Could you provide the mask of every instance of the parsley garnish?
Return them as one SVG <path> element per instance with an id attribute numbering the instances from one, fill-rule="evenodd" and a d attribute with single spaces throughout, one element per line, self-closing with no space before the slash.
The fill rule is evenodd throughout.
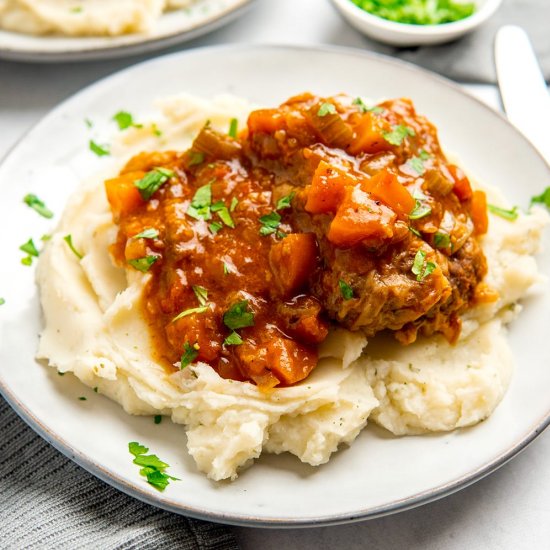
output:
<path id="1" fill-rule="evenodd" d="M 188 165 L 191 166 L 199 165 L 200 164 L 204 161 L 205 157 L 204 153 L 195 151 L 191 151 L 189 154 L 189 161 Z"/>
<path id="2" fill-rule="evenodd" d="M 434 244 L 436 248 L 447 248 L 450 244 L 450 238 L 449 234 L 441 232 L 436 232 L 434 236 Z"/>
<path id="3" fill-rule="evenodd" d="M 159 233 L 157 229 L 153 228 L 148 228 L 135 235 L 131 238 L 136 239 L 143 238 L 150 239 L 154 239 L 158 237 Z"/>
<path id="4" fill-rule="evenodd" d="M 2 297 L 0 297 L 0 306 L 5 304 L 5 299 Z"/>
<path id="5" fill-rule="evenodd" d="M 224 345 L 240 345 L 244 342 L 240 336 L 237 332 L 233 331 L 230 335 L 226 337 L 224 341 Z"/>
<path id="6" fill-rule="evenodd" d="M 33 209 L 39 214 L 44 217 L 49 219 L 53 217 L 53 212 L 48 209 L 43 201 L 39 199 L 36 195 L 32 194 L 26 194 L 23 200 L 27 205 Z"/>
<path id="7" fill-rule="evenodd" d="M 230 214 L 229 210 L 223 201 L 219 201 L 211 206 L 211 211 L 216 213 L 223 223 L 229 227 L 234 228 L 235 226 Z"/>
<path id="8" fill-rule="evenodd" d="M 208 310 L 208 305 L 204 305 L 204 306 L 192 308 L 185 310 L 180 313 L 175 317 L 171 321 L 174 322 L 189 315 L 191 315 L 196 313 L 198 314 L 203 313 Z"/>
<path id="9" fill-rule="evenodd" d="M 88 399 L 84 396 L 81 396 L 77 398 L 82 401 L 86 401 Z"/>
<path id="10" fill-rule="evenodd" d="M 282 210 L 284 209 L 291 208 L 291 202 L 295 196 L 295 192 L 292 192 L 288 195 L 284 196 L 279 199 L 276 206 L 276 210 Z"/>
<path id="11" fill-rule="evenodd" d="M 124 111 L 120 111 L 113 116 L 113 120 L 117 123 L 120 130 L 124 130 L 130 127 L 142 128 L 144 126 L 141 124 L 136 124 L 133 119 L 133 116 L 128 112 Z"/>
<path id="12" fill-rule="evenodd" d="M 149 172 L 141 179 L 134 181 L 134 185 L 138 190 L 141 196 L 145 200 L 149 200 L 154 193 L 170 178 L 174 176 L 174 172 L 169 169 L 158 167 Z"/>
<path id="13" fill-rule="evenodd" d="M 248 311 L 248 300 L 242 300 L 232 305 L 223 315 L 223 322 L 229 329 L 234 330 L 250 326 L 254 326 L 254 314 L 252 311 Z"/>
<path id="14" fill-rule="evenodd" d="M 235 139 L 237 137 L 238 127 L 238 121 L 235 117 L 230 120 L 230 124 L 228 134 L 231 137 Z"/>
<path id="15" fill-rule="evenodd" d="M 208 293 L 207 289 L 201 286 L 197 285 L 192 285 L 192 289 L 200 305 L 203 306 L 207 303 Z"/>
<path id="16" fill-rule="evenodd" d="M 344 300 L 349 300 L 353 298 L 354 297 L 354 293 L 352 288 L 346 282 L 341 279 L 338 281 L 340 292 Z"/>
<path id="17" fill-rule="evenodd" d="M 318 110 L 317 114 L 319 117 L 323 117 L 329 114 L 336 114 L 336 110 L 335 106 L 331 103 L 325 102 L 326 103 L 322 103 L 322 104 Z"/>
<path id="18" fill-rule="evenodd" d="M 39 256 L 39 253 L 34 243 L 32 238 L 18 248 L 22 251 L 26 253 L 30 256 L 37 257 Z M 32 258 L 31 261 L 32 263 Z"/>
<path id="19" fill-rule="evenodd" d="M 161 423 L 162 421 L 162 415 L 155 415 L 154 418 L 154 423 L 157 425 Z"/>
<path id="20" fill-rule="evenodd" d="M 422 250 L 418 250 L 415 256 L 412 268 L 411 270 L 414 275 L 416 275 L 416 280 L 421 281 L 435 270 L 436 264 L 430 261 L 426 263 L 426 253 Z"/>
<path id="21" fill-rule="evenodd" d="M 166 474 L 165 471 L 170 465 L 162 461 L 155 455 L 145 455 L 150 449 L 136 442 L 130 442 L 128 445 L 129 452 L 135 457 L 133 463 L 142 467 L 139 474 L 146 478 L 148 483 L 160 491 L 164 491 L 171 480 L 180 480 L 177 478 Z"/>
<path id="22" fill-rule="evenodd" d="M 97 144 L 95 141 L 91 140 L 89 142 L 89 146 L 90 150 L 98 156 L 100 157 L 102 156 L 106 156 L 110 155 L 110 153 L 109 146 L 105 144 L 101 145 Z"/>
<path id="23" fill-rule="evenodd" d="M 259 231 L 260 235 L 265 236 L 275 233 L 281 222 L 281 216 L 276 212 L 272 212 L 260 217 L 259 220 L 262 226 Z"/>
<path id="24" fill-rule="evenodd" d="M 230 208 L 230 212 L 233 212 L 238 204 L 239 202 L 237 198 L 235 197 L 233 197 L 231 201 Z"/>
<path id="25" fill-rule="evenodd" d="M 210 231 L 215 235 L 216 234 L 223 228 L 223 225 L 220 223 L 215 221 L 215 222 L 210 223 L 209 226 Z"/>
<path id="26" fill-rule="evenodd" d="M 412 211 L 409 215 L 409 218 L 413 220 L 419 219 L 428 215 L 433 211 L 430 206 L 424 202 L 427 198 L 422 192 L 417 192 L 412 195 L 415 200 L 415 206 Z"/>
<path id="27" fill-rule="evenodd" d="M 360 111 L 364 113 L 367 112 L 380 113 L 384 111 L 384 108 L 377 106 L 368 107 L 362 99 L 361 97 L 356 97 L 352 102 L 352 104 L 357 105 L 358 105 Z"/>
<path id="28" fill-rule="evenodd" d="M 72 236 L 73 235 L 69 234 L 64 237 L 64 241 L 66 242 L 70 249 L 77 257 L 77 258 L 81 260 L 83 258 L 83 254 L 78 251 L 74 246 L 74 245 L 72 241 Z"/>
<path id="29" fill-rule="evenodd" d="M 212 198 L 211 186 L 212 182 L 210 182 L 205 185 L 197 189 L 189 206 L 186 213 L 190 216 L 196 219 L 202 219 L 207 220 L 211 219 L 211 214 L 210 210 Z"/>
<path id="30" fill-rule="evenodd" d="M 398 125 L 393 127 L 391 132 L 383 132 L 383 136 L 386 141 L 391 144 L 395 146 L 400 146 L 405 138 L 408 136 L 415 136 L 415 131 L 411 128 L 404 125 Z"/>
<path id="31" fill-rule="evenodd" d="M 550 187 L 547 187 L 540 195 L 532 197 L 530 203 L 531 207 L 534 204 L 542 204 L 546 206 L 546 207 L 550 209 Z"/>
<path id="32" fill-rule="evenodd" d="M 517 211 L 519 207 L 515 206 L 511 209 L 506 209 L 490 204 L 487 205 L 488 210 L 494 214 L 499 216 L 510 221 L 516 220 L 518 216 L 518 212 Z"/>
<path id="33" fill-rule="evenodd" d="M 158 256 L 150 255 L 141 258 L 131 259 L 127 262 L 133 267 L 139 271 L 144 273 L 148 271 L 153 264 L 158 260 Z"/>
<path id="34" fill-rule="evenodd" d="M 197 351 L 198 343 L 193 346 L 190 345 L 189 342 L 185 342 L 183 347 L 184 351 L 181 357 L 180 362 L 180 370 L 186 367 L 190 364 L 197 358 L 198 354 L 198 349 Z"/>

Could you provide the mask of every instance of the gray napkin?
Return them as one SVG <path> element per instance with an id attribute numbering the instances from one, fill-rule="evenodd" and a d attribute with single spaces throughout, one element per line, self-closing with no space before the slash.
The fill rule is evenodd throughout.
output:
<path id="1" fill-rule="evenodd" d="M 104 550 L 124 549 L 239 550 L 230 527 L 192 519 L 166 512 L 138 501 L 114 489 L 96 478 L 66 458 L 32 431 L 0 396 L 0 549 L 5 550 L 66 548 L 73 550 L 94 548 Z"/>
<path id="2" fill-rule="evenodd" d="M 496 83 L 496 76 L 493 60 L 493 45 L 495 34 L 500 27 L 506 24 L 520 25 L 529 35 L 546 79 L 550 82 L 550 0 L 504 0 L 498 11 L 482 26 L 471 33 L 452 43 L 436 46 L 400 49 L 384 46 L 365 38 L 365 49 L 391 55 L 419 65 L 456 80 L 466 82 Z"/>

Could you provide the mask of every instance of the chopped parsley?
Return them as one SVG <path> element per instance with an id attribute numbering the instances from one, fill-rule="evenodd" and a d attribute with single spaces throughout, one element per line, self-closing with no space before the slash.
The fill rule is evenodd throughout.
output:
<path id="1" fill-rule="evenodd" d="M 326 102 L 321 104 L 320 108 L 318 109 L 317 114 L 319 117 L 323 117 L 329 114 L 336 114 L 336 110 L 335 106 L 331 103 Z"/>
<path id="2" fill-rule="evenodd" d="M 238 126 L 238 121 L 235 117 L 230 120 L 229 132 L 228 130 L 228 135 L 233 138 L 237 138 Z"/>
<path id="3" fill-rule="evenodd" d="M 192 289 L 200 305 L 203 306 L 207 304 L 208 294 L 208 293 L 207 289 L 201 286 L 197 285 L 192 285 Z"/>
<path id="4" fill-rule="evenodd" d="M 51 235 L 49 234 L 43 234 L 40 239 L 44 242 L 51 240 Z"/>
<path id="5" fill-rule="evenodd" d="M 436 264 L 430 261 L 426 262 L 426 253 L 422 250 L 418 250 L 415 256 L 412 268 L 411 270 L 414 275 L 416 275 L 416 280 L 421 281 L 435 270 Z"/>
<path id="6" fill-rule="evenodd" d="M 189 342 L 185 342 L 183 347 L 184 351 L 181 357 L 180 362 L 180 369 L 183 369 L 193 362 L 198 356 L 198 343 L 192 346 Z"/>
<path id="7" fill-rule="evenodd" d="M 409 163 L 414 170 L 420 175 L 423 175 L 425 171 L 424 162 L 422 162 L 428 159 L 432 156 L 423 149 L 419 151 L 419 155 L 414 157 L 409 160 Z"/>
<path id="8" fill-rule="evenodd" d="M 136 124 L 133 119 L 133 116 L 129 112 L 123 111 L 118 111 L 113 117 L 113 119 L 117 124 L 120 130 L 124 130 L 131 127 L 141 128 L 144 126 L 141 124 Z"/>
<path id="9" fill-rule="evenodd" d="M 94 393 L 98 393 L 98 388 L 96 385 L 93 389 Z"/>
<path id="10" fill-rule="evenodd" d="M 26 194 L 23 200 L 28 206 L 36 211 L 40 215 L 48 219 L 53 217 L 53 212 L 46 207 L 45 203 L 34 194 Z"/>
<path id="11" fill-rule="evenodd" d="M 20 250 L 33 257 L 38 257 L 39 253 L 34 243 L 32 238 L 25 243 L 19 247 Z"/>
<path id="12" fill-rule="evenodd" d="M 391 132 L 383 132 L 382 134 L 384 139 L 390 144 L 395 146 L 399 146 L 403 143 L 404 139 L 408 136 L 415 136 L 415 131 L 411 128 L 404 125 L 397 125 L 393 127 Z"/>
<path id="13" fill-rule="evenodd" d="M 424 217 L 428 215 L 432 212 L 431 207 L 424 201 L 428 198 L 421 192 L 416 192 L 412 195 L 415 200 L 415 205 L 412 211 L 409 215 L 409 219 L 416 220 Z"/>
<path id="14" fill-rule="evenodd" d="M 230 212 L 233 212 L 237 206 L 239 202 L 237 198 L 235 197 L 233 197 L 231 201 L 230 208 L 229 207 Z"/>
<path id="15" fill-rule="evenodd" d="M 128 260 L 128 264 L 129 264 L 133 267 L 139 271 L 144 273 L 148 271 L 153 264 L 158 260 L 158 256 L 151 255 L 147 255 L 147 256 L 139 258 L 133 259 Z"/>
<path id="16" fill-rule="evenodd" d="M 25 265 L 26 266 L 31 266 L 32 264 L 32 258 L 31 256 L 27 256 L 22 258 L 21 259 L 21 264 Z"/>
<path id="17" fill-rule="evenodd" d="M 275 211 L 260 217 L 259 220 L 262 226 L 259 231 L 260 235 L 265 236 L 272 234 L 276 232 L 281 222 L 281 216 Z"/>
<path id="18" fill-rule="evenodd" d="M 90 118 L 85 118 L 84 121 L 87 128 L 90 129 L 93 127 L 93 123 Z"/>
<path id="19" fill-rule="evenodd" d="M 198 165 L 204 162 L 205 157 L 204 153 L 195 151 L 191 151 L 189 155 L 189 161 L 188 166 L 192 166 Z"/>
<path id="20" fill-rule="evenodd" d="M 2 297 L 0 297 L 0 306 L 5 304 L 5 299 Z"/>
<path id="21" fill-rule="evenodd" d="M 291 202 L 295 196 L 295 192 L 292 192 L 288 195 L 284 196 L 279 199 L 276 206 L 276 211 L 281 210 L 289 208 L 291 208 Z"/>
<path id="22" fill-rule="evenodd" d="M 518 208 L 519 207 L 515 206 L 511 209 L 506 209 L 490 204 L 487 205 L 488 210 L 494 214 L 499 216 L 507 220 L 512 221 L 516 220 L 518 216 Z"/>
<path id="23" fill-rule="evenodd" d="M 237 332 L 233 331 L 230 335 L 226 337 L 224 341 L 224 345 L 240 345 L 244 342 L 240 336 Z"/>
<path id="24" fill-rule="evenodd" d="M 223 228 L 223 224 L 215 221 L 211 223 L 210 222 L 209 227 L 210 231 L 215 235 L 216 234 Z"/>
<path id="25" fill-rule="evenodd" d="M 81 396 L 77 398 L 81 401 L 85 401 L 88 399 L 84 396 Z"/>
<path id="26" fill-rule="evenodd" d="M 148 228 L 135 235 L 131 238 L 136 239 L 142 238 L 146 239 L 154 239 L 158 237 L 159 233 L 157 229 L 153 228 Z"/>
<path id="27" fill-rule="evenodd" d="M 550 187 L 547 187 L 540 195 L 534 196 L 531 198 L 530 205 L 537 204 L 541 204 L 545 206 L 550 209 Z"/>
<path id="28" fill-rule="evenodd" d="M 170 178 L 174 176 L 174 172 L 172 170 L 160 167 L 157 167 L 150 171 L 141 179 L 134 181 L 134 185 L 138 190 L 141 196 L 145 201 L 149 200 L 154 193 Z"/>
<path id="29" fill-rule="evenodd" d="M 102 156 L 106 156 L 110 155 L 110 149 L 108 145 L 106 144 L 101 145 L 97 144 L 94 140 L 90 140 L 89 143 L 89 149 L 98 156 L 100 157 Z"/>
<path id="30" fill-rule="evenodd" d="M 197 189 L 186 212 L 190 216 L 196 219 L 200 219 L 207 220 L 211 219 L 211 206 L 212 196 L 211 187 L 212 181 Z"/>
<path id="31" fill-rule="evenodd" d="M 148 483 L 160 491 L 164 491 L 171 480 L 179 480 L 178 478 L 168 475 L 165 470 L 170 466 L 161 460 L 155 454 L 145 455 L 150 449 L 136 442 L 130 442 L 128 445 L 129 452 L 135 457 L 133 463 L 141 467 L 139 474 L 146 478 Z"/>
<path id="32" fill-rule="evenodd" d="M 451 243 L 450 237 L 449 234 L 441 232 L 436 232 L 434 236 L 434 244 L 436 248 L 448 248 Z"/>
<path id="33" fill-rule="evenodd" d="M 78 251 L 75 247 L 72 241 L 72 236 L 73 235 L 69 234 L 63 238 L 65 242 L 66 242 L 70 249 L 77 257 L 77 258 L 81 260 L 83 258 L 83 254 Z"/>
<path id="34" fill-rule="evenodd" d="M 153 123 L 151 126 L 151 130 L 156 137 L 161 137 L 163 133 L 158 127 L 156 123 Z"/>
<path id="35" fill-rule="evenodd" d="M 172 319 L 172 323 L 180 319 L 193 314 L 199 314 L 203 313 L 208 310 L 208 305 L 197 307 L 188 309 L 183 311 L 177 315 L 177 316 Z"/>
<path id="36" fill-rule="evenodd" d="M 367 106 L 361 97 L 356 97 L 351 103 L 358 106 L 360 111 L 364 113 L 367 112 L 379 113 L 384 112 L 384 108 L 377 106 L 376 105 L 371 107 Z"/>
<path id="37" fill-rule="evenodd" d="M 219 201 L 211 206 L 211 211 L 216 213 L 220 219 L 225 225 L 229 227 L 234 228 L 235 226 L 234 222 L 230 214 L 229 210 L 223 201 Z"/>
<path id="38" fill-rule="evenodd" d="M 234 330 L 246 327 L 254 326 L 254 313 L 248 310 L 249 304 L 248 300 L 242 300 L 232 305 L 223 315 L 223 322 L 229 329 Z"/>
<path id="39" fill-rule="evenodd" d="M 162 415 L 155 415 L 154 418 L 154 424 L 158 425 L 159 424 L 162 422 Z"/>
<path id="40" fill-rule="evenodd" d="M 361 9 L 381 18 L 400 23 L 419 25 L 434 25 L 453 22 L 472 15 L 476 9 L 476 3 L 452 0 L 350 0 Z"/>
<path id="41" fill-rule="evenodd" d="M 346 283 L 346 282 L 341 279 L 338 281 L 340 292 L 344 300 L 349 300 L 353 298 L 354 297 L 354 293 L 352 287 Z"/>

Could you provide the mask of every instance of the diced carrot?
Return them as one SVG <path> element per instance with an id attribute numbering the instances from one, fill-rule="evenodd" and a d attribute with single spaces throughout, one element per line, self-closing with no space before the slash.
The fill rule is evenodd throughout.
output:
<path id="1" fill-rule="evenodd" d="M 345 197 L 331 223 L 327 236 L 328 240 L 338 247 L 350 247 L 366 239 L 384 239 L 392 236 L 394 223 L 396 219 L 396 214 L 383 204 L 379 204 L 357 185 L 355 188 L 346 188 Z"/>
<path id="2" fill-rule="evenodd" d="M 126 215 L 134 211 L 141 206 L 144 202 L 137 188 L 135 187 L 134 182 L 144 176 L 144 172 L 140 171 L 136 172 L 130 172 L 105 181 L 105 186 L 107 197 L 111 207 L 115 221 L 117 221 L 121 216 Z"/>
<path id="3" fill-rule="evenodd" d="M 288 385 L 294 384 L 307 377 L 310 372 L 314 369 L 317 363 L 317 352 L 307 349 L 298 343 L 290 339 L 282 337 L 273 337 L 267 345 L 267 362 L 270 370 L 283 384 Z"/>
<path id="4" fill-rule="evenodd" d="M 269 255 L 269 263 L 279 292 L 284 296 L 289 296 L 297 292 L 306 281 L 309 275 L 313 270 L 315 266 L 317 255 L 317 245 L 314 233 L 297 233 L 288 235 L 282 240 L 272 246 Z"/>
<path id="5" fill-rule="evenodd" d="M 386 150 L 389 150 L 393 147 L 383 138 L 383 128 L 372 115 L 371 113 L 364 113 L 354 127 L 354 137 L 352 142 L 348 147 L 348 152 L 354 155 L 364 152 L 369 153 L 375 153 Z"/>
<path id="6" fill-rule="evenodd" d="M 485 234 L 488 229 L 488 223 L 487 204 L 486 195 L 482 190 L 474 190 L 471 205 L 471 215 L 474 226 L 475 234 L 480 235 Z"/>
<path id="7" fill-rule="evenodd" d="M 414 209 L 415 201 L 407 189 L 398 181 L 396 176 L 385 170 L 375 175 L 362 185 L 363 190 L 370 192 L 373 196 L 380 200 L 393 209 L 396 213 L 402 217 L 406 216 Z"/>
<path id="8" fill-rule="evenodd" d="M 469 180 L 462 170 L 458 167 L 454 165 L 449 165 L 448 167 L 449 171 L 453 177 L 454 183 L 453 191 L 460 201 L 466 201 L 472 197 L 472 191 L 471 186 Z"/>
<path id="9" fill-rule="evenodd" d="M 313 214 L 317 214 L 331 212 L 335 213 L 344 197 L 346 186 L 356 184 L 357 180 L 340 168 L 334 166 L 322 160 L 318 166 L 313 176 L 311 185 L 307 191 L 307 200 L 305 206 L 305 210 Z"/>
<path id="10" fill-rule="evenodd" d="M 271 134 L 285 127 L 285 118 L 277 109 L 259 109 L 251 112 L 248 119 L 248 123 L 247 123 L 250 134 L 259 133 L 267 133 Z"/>

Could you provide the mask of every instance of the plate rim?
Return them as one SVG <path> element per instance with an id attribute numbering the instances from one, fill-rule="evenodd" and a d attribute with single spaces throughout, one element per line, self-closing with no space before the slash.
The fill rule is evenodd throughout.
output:
<path id="1" fill-rule="evenodd" d="M 523 431 L 523 436 L 493 459 L 483 463 L 473 470 L 448 482 L 382 505 L 346 513 L 292 518 L 268 518 L 245 514 L 230 514 L 222 512 L 213 512 L 195 505 L 190 507 L 160 494 L 153 494 L 143 489 L 137 483 L 128 483 L 114 471 L 104 468 L 84 454 L 77 451 L 60 436 L 47 428 L 15 395 L 4 381 L 0 371 L 0 393 L 12 408 L 36 433 L 68 458 L 105 483 L 143 502 L 171 512 L 199 519 L 238 526 L 272 528 L 302 528 L 338 525 L 368 520 L 408 510 L 445 497 L 465 488 L 497 470 L 521 452 L 550 426 L 550 407 L 545 414 Z M 265 52 L 276 51 L 328 53 L 369 59 L 413 72 L 468 97 L 490 114 L 509 126 L 519 139 L 523 141 L 543 164 L 550 178 L 550 163 L 520 131 L 511 124 L 503 114 L 495 110 L 455 82 L 426 69 L 382 54 L 345 47 L 326 45 L 246 44 L 225 44 L 195 48 L 154 57 L 114 72 L 90 84 L 57 104 L 21 135 L 0 159 L 0 170 L 30 134 L 82 94 L 86 94 L 110 79 L 122 77 L 125 73 L 143 66 L 173 57 L 191 56 L 205 52 L 225 50 L 236 51 L 252 48 Z"/>
<path id="2" fill-rule="evenodd" d="M 189 41 L 193 40 L 218 29 L 236 19 L 253 6 L 257 0 L 235 0 L 235 5 L 228 7 L 194 26 L 187 29 L 171 32 L 161 36 L 139 39 L 126 44 L 96 47 L 84 47 L 61 51 L 44 51 L 37 49 L 20 49 L 7 46 L 0 46 L 0 59 L 28 63 L 57 63 L 81 61 L 94 61 L 119 58 L 148 53 Z M 0 33 L 23 35 L 28 34 L 5 30 L 0 27 Z M 125 36 L 134 36 L 139 37 L 141 33 L 133 33 Z M 27 35 L 36 38 L 45 38 L 40 36 Z M 88 37 L 64 37 L 76 39 Z M 105 38 L 118 38 L 116 37 L 101 37 Z"/>

